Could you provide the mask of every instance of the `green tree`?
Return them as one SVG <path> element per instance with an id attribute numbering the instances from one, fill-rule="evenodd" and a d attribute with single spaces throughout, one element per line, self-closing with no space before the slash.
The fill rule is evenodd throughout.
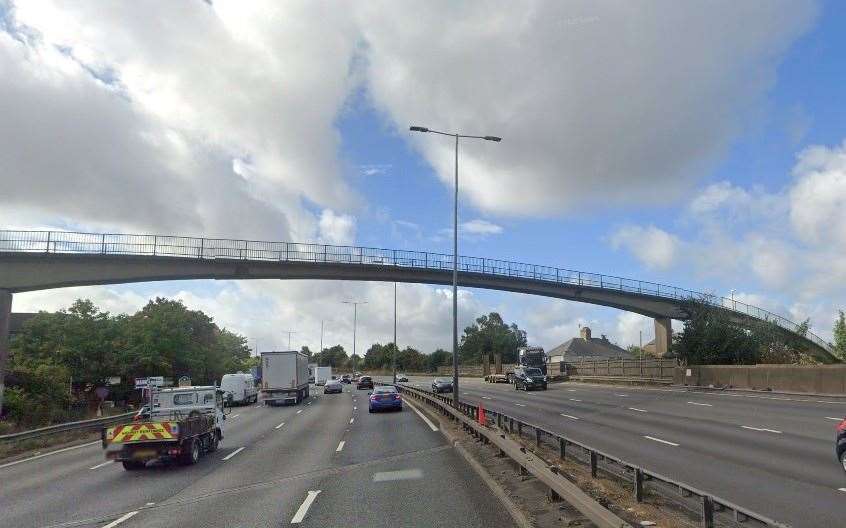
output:
<path id="1" fill-rule="evenodd" d="M 439 366 L 446 366 L 452 364 L 452 354 L 449 352 L 442 349 L 437 349 L 428 356 L 427 367 L 428 371 L 432 372 L 436 372 Z"/>
<path id="2" fill-rule="evenodd" d="M 836 320 L 833 328 L 834 348 L 835 354 L 842 360 L 846 361 L 846 318 L 844 318 L 844 312 L 840 310 L 837 320 Z"/>
<path id="3" fill-rule="evenodd" d="M 334 368 L 340 368 L 346 366 L 348 358 L 343 346 L 339 345 L 336 345 L 329 348 L 326 348 L 318 354 L 314 354 L 311 359 L 320 366 L 330 366 Z"/>
<path id="4" fill-rule="evenodd" d="M 465 328 L 459 347 L 459 358 L 463 364 L 479 364 L 483 354 L 501 354 L 503 363 L 516 363 L 517 357 L 517 348 L 527 346 L 526 333 L 515 324 L 507 325 L 498 313 L 492 312 L 487 315 L 483 315 L 476 319 L 475 323 Z"/>
<path id="5" fill-rule="evenodd" d="M 307 355 L 310 359 L 312 355 L 312 353 L 308 346 L 304 345 L 301 348 L 301 353 Z"/>

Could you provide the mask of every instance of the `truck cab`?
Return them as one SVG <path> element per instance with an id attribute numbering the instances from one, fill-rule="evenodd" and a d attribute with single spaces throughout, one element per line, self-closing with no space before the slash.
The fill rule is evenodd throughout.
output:
<path id="1" fill-rule="evenodd" d="M 101 438 L 107 460 L 121 461 L 126 470 L 142 469 L 149 461 L 176 461 L 185 464 L 195 464 L 203 453 L 216 451 L 223 436 L 225 413 L 224 391 L 212 386 L 191 386 L 165 389 L 152 389 L 152 406 L 148 405 L 133 418 L 132 422 L 103 429 Z"/>

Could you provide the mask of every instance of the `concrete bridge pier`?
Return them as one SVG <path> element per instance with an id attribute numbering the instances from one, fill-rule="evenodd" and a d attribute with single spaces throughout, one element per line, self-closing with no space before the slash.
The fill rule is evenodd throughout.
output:
<path id="1" fill-rule="evenodd" d="M 663 317 L 654 319 L 655 339 L 655 352 L 657 356 L 661 357 L 669 352 L 672 342 L 672 324 L 670 318 Z"/>
<path id="2" fill-rule="evenodd" d="M 2 415 L 3 409 L 3 400 L 5 385 L 4 386 L 5 376 L 5 371 L 9 355 L 9 326 L 12 304 L 12 293 L 7 290 L 0 289 L 0 415 Z"/>

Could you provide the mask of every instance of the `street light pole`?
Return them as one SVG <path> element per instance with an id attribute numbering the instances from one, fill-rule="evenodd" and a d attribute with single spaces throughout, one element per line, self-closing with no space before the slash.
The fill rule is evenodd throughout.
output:
<path id="1" fill-rule="evenodd" d="M 458 274 L 458 155 L 459 139 L 464 138 L 499 142 L 502 138 L 495 136 L 481 136 L 465 135 L 457 133 L 449 133 L 418 126 L 411 126 L 409 130 L 413 132 L 432 133 L 453 137 L 455 141 L 454 205 L 454 241 L 453 264 L 453 402 L 453 406 L 457 407 L 459 402 L 458 357 L 458 324 L 457 320 L 458 308 L 457 290 Z"/>
<path id="2" fill-rule="evenodd" d="M 291 348 L 291 338 L 292 334 L 297 333 L 297 331 L 282 331 L 285 332 L 288 334 L 288 349 L 290 352 Z"/>
<path id="3" fill-rule="evenodd" d="M 322 354 L 323 348 L 323 344 L 324 326 L 324 322 L 325 321 L 321 320 L 320 343 L 320 348 L 318 352 Z"/>
<path id="4" fill-rule="evenodd" d="M 342 301 L 343 304 L 352 304 L 354 307 L 354 317 L 353 340 L 353 356 L 356 356 L 356 342 L 357 320 L 357 306 L 360 304 L 367 304 L 367 301 Z"/>
<path id="5" fill-rule="evenodd" d="M 394 348 L 392 356 L 393 385 L 395 385 L 397 381 L 396 361 L 396 357 L 398 353 L 397 334 L 397 284 L 398 283 L 394 282 L 394 315 L 393 340 Z"/>

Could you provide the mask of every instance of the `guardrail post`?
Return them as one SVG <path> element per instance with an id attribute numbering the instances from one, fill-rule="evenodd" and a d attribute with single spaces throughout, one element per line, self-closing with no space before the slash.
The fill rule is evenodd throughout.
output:
<path id="1" fill-rule="evenodd" d="M 502 418 L 501 414 L 497 413 L 497 427 L 500 429 L 502 429 Z"/>
<path id="2" fill-rule="evenodd" d="M 101 253 L 104 254 L 106 253 L 105 234 L 102 234 L 101 237 Z"/>
<path id="3" fill-rule="evenodd" d="M 198 258 L 201 259 L 204 257 L 204 238 L 201 238 L 200 240 L 201 242 L 200 247 L 198 251 Z"/>
<path id="4" fill-rule="evenodd" d="M 46 247 L 45 252 L 48 253 L 50 252 L 50 247 L 51 237 L 52 231 L 48 231 L 47 238 Z"/>
<path id="5" fill-rule="evenodd" d="M 518 436 L 522 436 L 522 432 L 523 424 L 521 421 L 517 421 L 517 426 Z"/>
<path id="6" fill-rule="evenodd" d="M 566 440 L 562 438 L 558 437 L 559 447 L 559 456 L 563 461 L 566 457 Z"/>
<path id="7" fill-rule="evenodd" d="M 701 524 L 702 528 L 714 528 L 714 506 L 712 497 L 705 495 L 702 498 L 702 522 Z"/>
<path id="8" fill-rule="evenodd" d="M 634 490 L 635 498 L 637 502 L 643 502 L 643 483 L 644 479 L 642 470 L 639 468 L 634 468 Z"/>
<path id="9" fill-rule="evenodd" d="M 595 478 L 597 475 L 597 456 L 596 452 L 592 451 L 590 451 L 590 467 L 591 477 Z"/>
<path id="10" fill-rule="evenodd" d="M 541 430 L 536 428 L 535 430 L 536 444 L 537 448 L 541 446 L 542 431 Z"/>

